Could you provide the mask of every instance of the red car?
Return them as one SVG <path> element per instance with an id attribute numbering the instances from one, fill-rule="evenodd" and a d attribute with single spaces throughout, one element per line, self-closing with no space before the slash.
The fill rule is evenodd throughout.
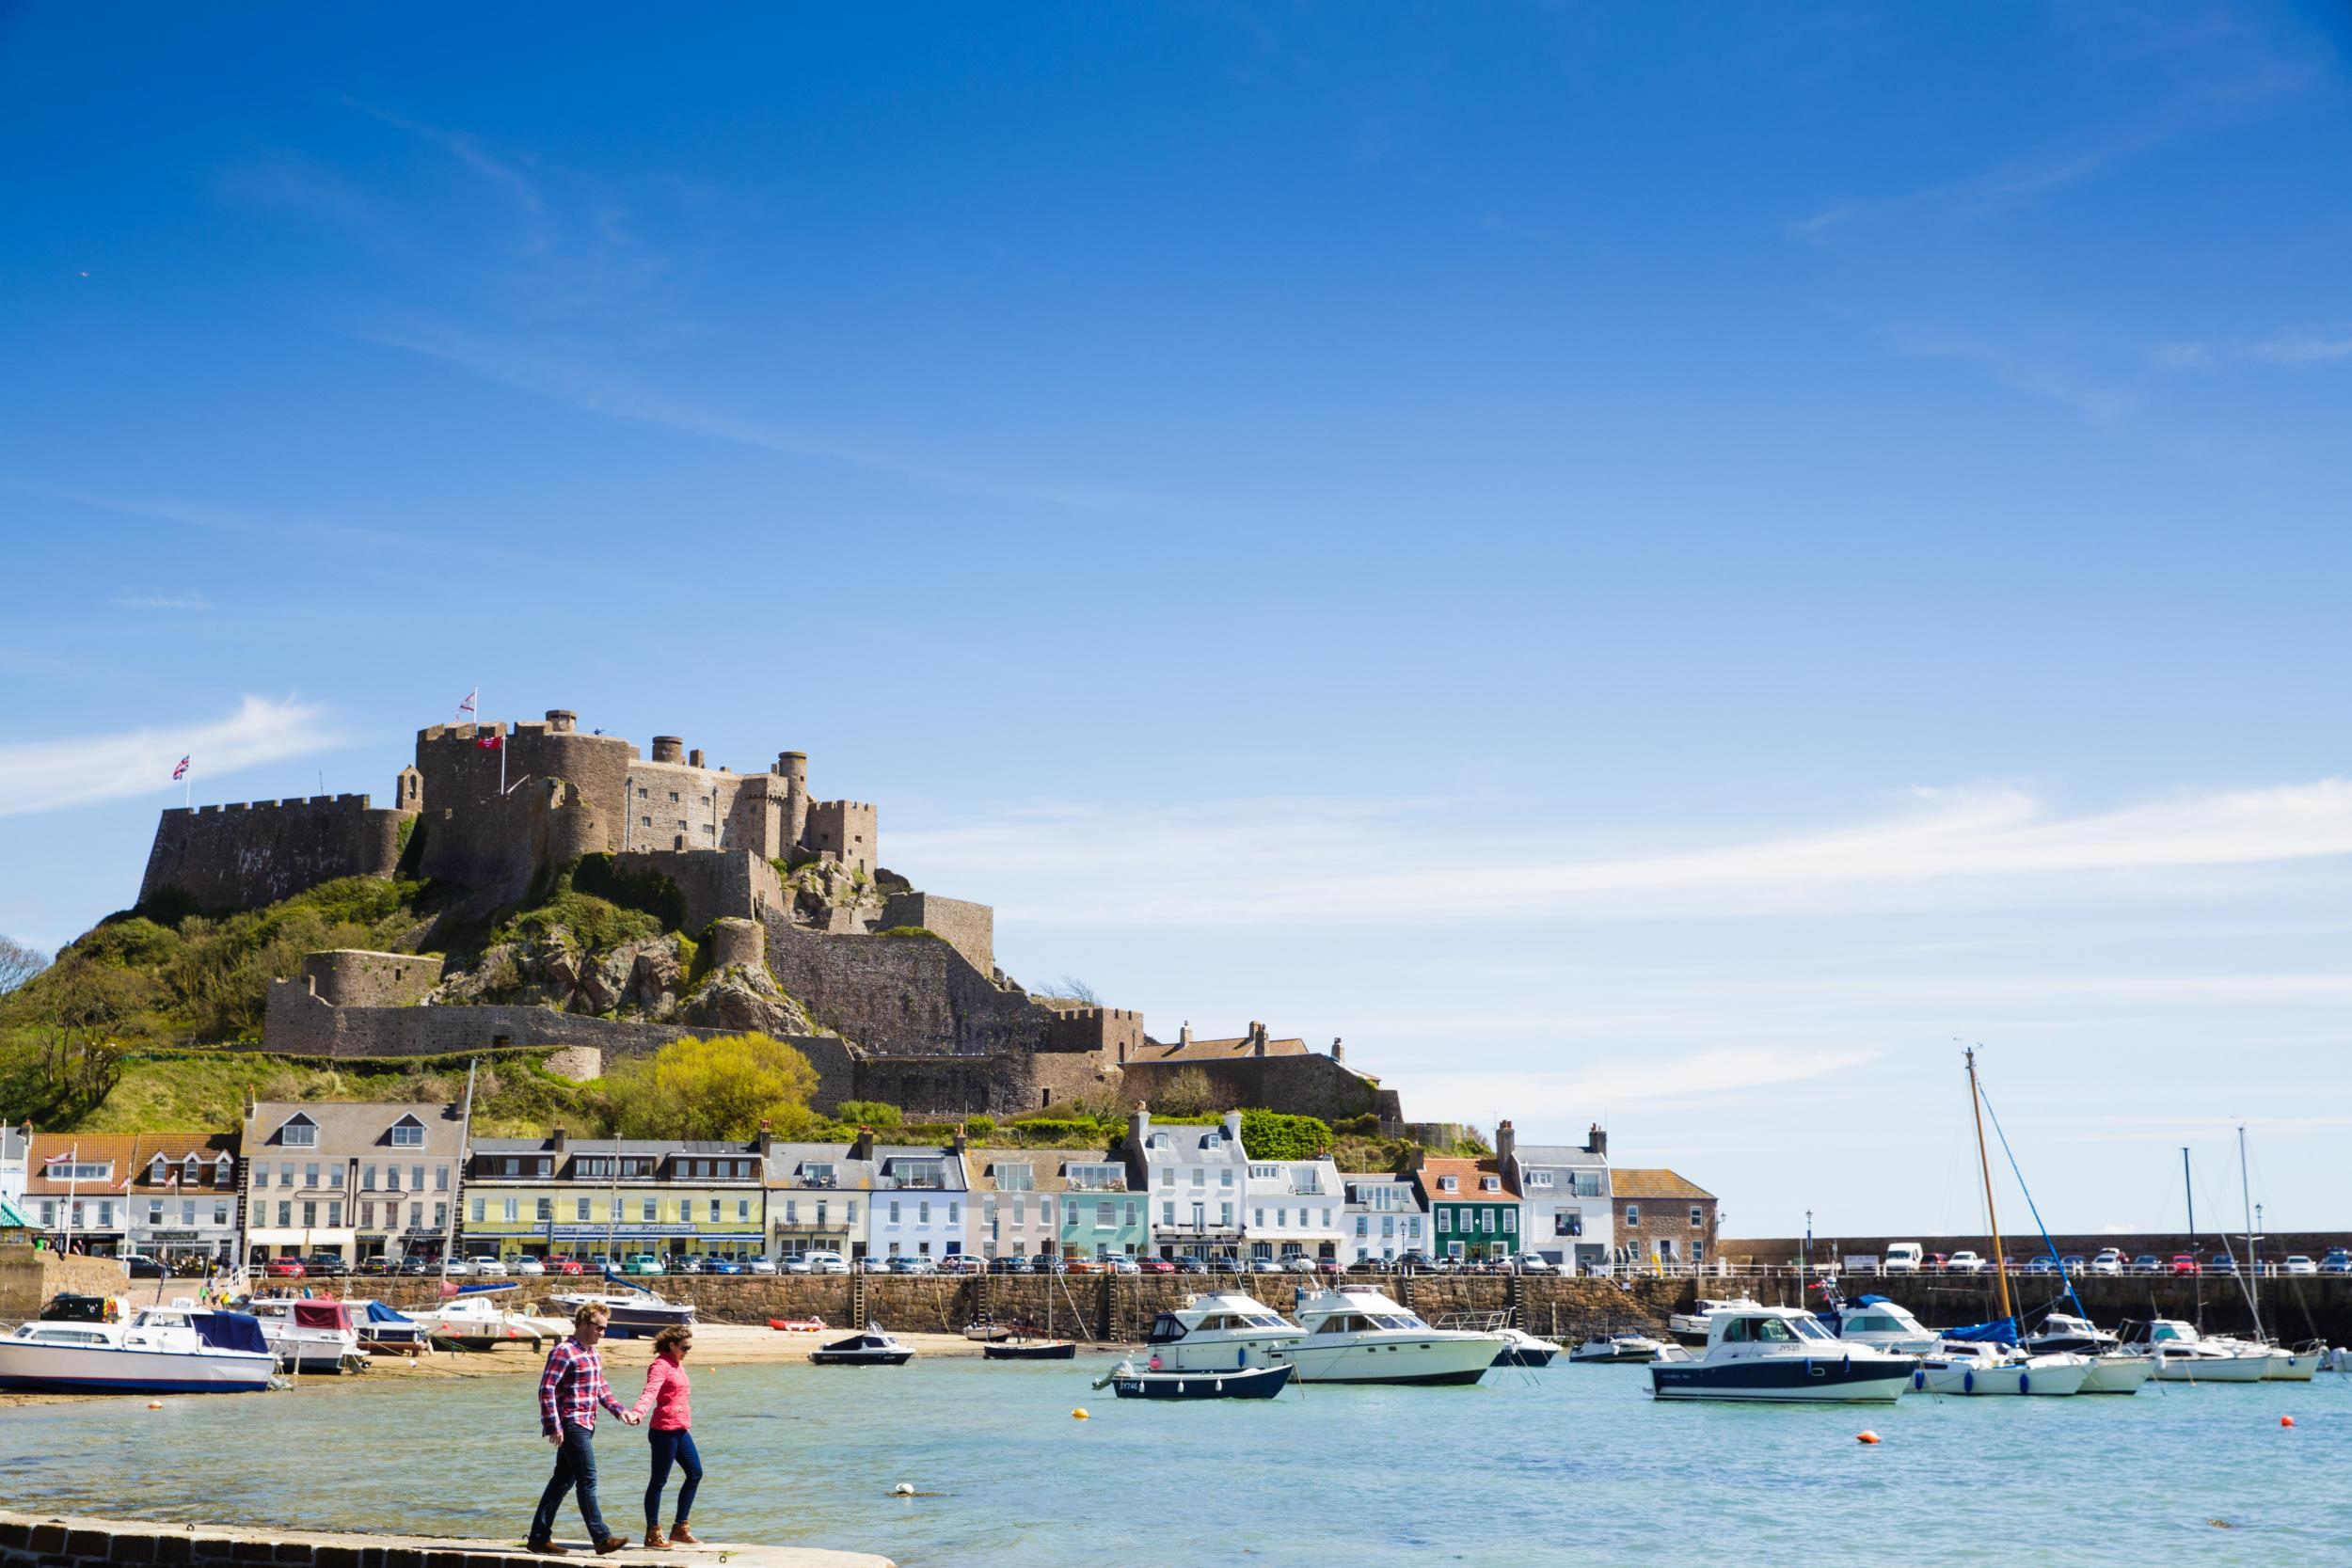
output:
<path id="1" fill-rule="evenodd" d="M 265 1266 L 265 1276 L 279 1278 L 301 1278 L 306 1276 L 306 1267 L 298 1260 L 288 1257 L 271 1259 Z"/>
<path id="2" fill-rule="evenodd" d="M 583 1264 L 577 1259 L 566 1256 L 549 1257 L 546 1261 L 546 1267 L 549 1275 L 580 1275 L 586 1272 Z"/>
<path id="3" fill-rule="evenodd" d="M 1171 1260 L 1161 1258 L 1152 1258 L 1137 1260 L 1140 1273 L 1161 1275 L 1176 1273 L 1176 1264 Z"/>
<path id="4" fill-rule="evenodd" d="M 2195 1255 L 2187 1253 L 2174 1255 L 2170 1260 L 2169 1273 L 2175 1275 L 2194 1275 L 2201 1273 L 2200 1264 Z"/>

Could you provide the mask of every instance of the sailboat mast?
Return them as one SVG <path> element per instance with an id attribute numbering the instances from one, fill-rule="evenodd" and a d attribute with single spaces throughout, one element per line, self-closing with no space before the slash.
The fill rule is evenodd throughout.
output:
<path id="1" fill-rule="evenodd" d="M 2249 1295 L 2249 1307 L 2254 1319 L 2254 1333 L 2258 1340 L 2262 1336 L 2259 1302 L 2259 1271 L 2256 1259 L 2256 1244 L 2250 1202 L 2250 1189 L 2247 1174 L 2246 1129 L 2242 1123 L 2238 1130 L 2241 1167 L 2242 1200 L 2246 1206 L 2245 1214 L 2246 1231 L 2249 1247 L 2246 1274 Z"/>
<path id="2" fill-rule="evenodd" d="M 1966 1068 L 1970 1085 L 1971 1100 L 1993 1249 L 1993 1265 L 1995 1273 L 2001 1311 L 2004 1318 L 2013 1318 L 2013 1310 L 2006 1270 L 2006 1262 L 1997 1220 L 1983 1126 L 1982 1109 L 1972 1047 L 1965 1051 Z"/>

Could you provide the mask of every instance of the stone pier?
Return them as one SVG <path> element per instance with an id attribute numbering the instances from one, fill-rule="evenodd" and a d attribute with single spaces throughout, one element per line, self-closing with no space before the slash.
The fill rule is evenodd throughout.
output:
<path id="1" fill-rule="evenodd" d="M 545 1568 L 551 1560 L 525 1552 L 519 1540 L 489 1541 L 103 1519 L 94 1517 L 0 1512 L 0 1568 Z M 815 1548 L 714 1543 L 658 1552 L 633 1548 L 597 1559 L 583 1539 L 558 1540 L 572 1548 L 571 1560 L 633 1565 L 670 1564 L 734 1568 L 896 1568 L 890 1560 L 877 1555 Z"/>

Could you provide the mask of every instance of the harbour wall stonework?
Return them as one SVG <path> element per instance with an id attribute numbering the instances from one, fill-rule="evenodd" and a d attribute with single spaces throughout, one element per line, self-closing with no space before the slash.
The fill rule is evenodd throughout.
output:
<path id="1" fill-rule="evenodd" d="M 2107 1246 L 2117 1247 L 2127 1259 L 2153 1254 L 2168 1263 L 2174 1254 L 2193 1250 L 2202 1262 L 2225 1249 L 2233 1249 L 2243 1262 L 2248 1252 L 2242 1236 L 2223 1237 L 2209 1229 L 2193 1240 L 2182 1232 L 2055 1234 L 2051 1239 L 2061 1257 L 2077 1254 L 2090 1259 Z M 1813 1260 L 1818 1264 L 1838 1264 L 1848 1256 L 1884 1258 L 1891 1242 L 1915 1242 L 1929 1255 L 1972 1250 L 1989 1258 L 1994 1251 L 1990 1236 L 1939 1236 L 1916 1233 L 1835 1239 L 1820 1234 L 1813 1239 Z M 1720 1254 L 1732 1265 L 1791 1266 L 1804 1257 L 1804 1237 L 1751 1239 L 1728 1238 L 1720 1243 Z M 2334 1247 L 2352 1247 L 2352 1230 L 2268 1232 L 2261 1239 L 2260 1257 L 2273 1263 L 2297 1253 L 2318 1259 Z M 2001 1249 L 2022 1265 L 2047 1251 L 2038 1231 L 2005 1232 Z"/>

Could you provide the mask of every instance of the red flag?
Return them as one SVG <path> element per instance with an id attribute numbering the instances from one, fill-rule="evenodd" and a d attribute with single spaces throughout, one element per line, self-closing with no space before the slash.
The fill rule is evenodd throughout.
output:
<path id="1" fill-rule="evenodd" d="M 502 750 L 502 736 L 495 734 L 478 736 L 474 741 L 478 748 L 487 750 Z"/>

